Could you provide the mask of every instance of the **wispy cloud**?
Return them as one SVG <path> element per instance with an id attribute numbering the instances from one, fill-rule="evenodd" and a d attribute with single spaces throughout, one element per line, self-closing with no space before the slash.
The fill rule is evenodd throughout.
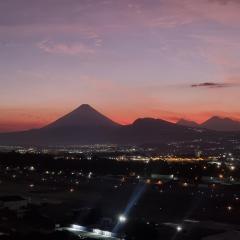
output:
<path id="1" fill-rule="evenodd" d="M 184 25 L 191 24 L 208 21 L 220 24 L 233 26 L 237 27 L 240 19 L 239 11 L 240 5 L 240 0 L 204 0 L 200 1 L 184 0 L 181 1 L 177 0 L 170 0 L 168 1 L 162 1 L 161 4 L 156 4 L 153 9 L 149 12 L 145 11 L 145 20 L 148 26 L 152 27 L 167 28 L 173 28 Z"/>
<path id="2" fill-rule="evenodd" d="M 65 43 L 56 43 L 49 41 L 43 41 L 37 44 L 37 46 L 42 50 L 45 52 L 49 53 L 67 55 L 91 55 L 95 53 L 95 49 L 86 45 L 82 43 L 73 43 L 69 44 Z"/>

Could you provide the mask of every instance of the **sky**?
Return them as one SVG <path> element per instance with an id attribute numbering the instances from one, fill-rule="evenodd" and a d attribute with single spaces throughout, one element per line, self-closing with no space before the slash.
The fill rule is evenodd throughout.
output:
<path id="1" fill-rule="evenodd" d="M 123 124 L 128 124 L 140 117 L 148 117 L 161 118 L 174 122 L 181 118 L 202 122 L 208 118 L 216 115 L 240 120 L 240 110 L 239 106 L 240 88 L 240 0 L 98 0 L 9 0 L 0 2 L 0 132 L 13 131 L 41 127 L 67 113 L 82 104 L 87 103 L 114 120 Z"/>

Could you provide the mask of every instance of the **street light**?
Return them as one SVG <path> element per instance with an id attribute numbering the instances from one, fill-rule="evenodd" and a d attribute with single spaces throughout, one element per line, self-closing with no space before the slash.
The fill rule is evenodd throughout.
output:
<path id="1" fill-rule="evenodd" d="M 120 223 L 123 223 L 127 221 L 127 219 L 124 215 L 120 215 L 118 219 Z"/>
<path id="2" fill-rule="evenodd" d="M 176 228 L 177 232 L 181 232 L 183 230 L 182 226 L 178 225 Z"/>

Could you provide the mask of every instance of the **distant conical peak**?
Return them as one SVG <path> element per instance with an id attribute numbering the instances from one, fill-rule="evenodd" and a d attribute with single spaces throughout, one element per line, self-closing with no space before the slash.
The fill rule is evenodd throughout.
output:
<path id="1" fill-rule="evenodd" d="M 93 107 L 88 104 L 83 104 L 79 106 L 76 110 L 78 109 L 79 110 L 92 110 L 96 111 Z"/>
<path id="2" fill-rule="evenodd" d="M 91 108 L 93 107 L 88 104 L 82 104 L 78 107 L 81 108 Z"/>
<path id="3" fill-rule="evenodd" d="M 83 104 L 69 113 L 56 120 L 56 121 L 48 125 L 47 127 L 66 127 L 87 126 L 91 126 L 93 127 L 98 126 L 102 126 L 109 127 L 118 126 L 118 124 L 113 121 L 96 110 L 88 104 Z"/>

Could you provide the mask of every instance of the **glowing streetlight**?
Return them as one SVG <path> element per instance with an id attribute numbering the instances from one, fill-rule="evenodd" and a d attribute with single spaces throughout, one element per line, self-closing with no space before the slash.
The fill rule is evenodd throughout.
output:
<path id="1" fill-rule="evenodd" d="M 178 225 L 176 228 L 177 232 L 181 232 L 183 230 L 182 226 Z"/>
<path id="2" fill-rule="evenodd" d="M 123 223 L 127 221 L 127 219 L 124 215 L 120 215 L 118 219 L 120 223 Z"/>
<path id="3" fill-rule="evenodd" d="M 235 166 L 230 166 L 230 170 L 233 171 L 235 170 Z"/>
<path id="4" fill-rule="evenodd" d="M 229 212 L 230 211 L 232 210 L 232 206 L 228 206 L 227 208 Z"/>

